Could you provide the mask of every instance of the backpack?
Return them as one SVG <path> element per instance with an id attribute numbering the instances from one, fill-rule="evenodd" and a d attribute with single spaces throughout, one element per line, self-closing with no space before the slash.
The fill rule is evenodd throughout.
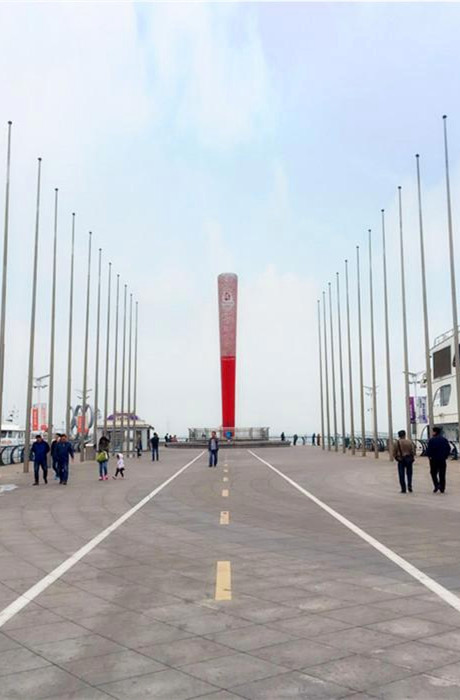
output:
<path id="1" fill-rule="evenodd" d="M 108 460 L 108 455 L 106 451 L 101 451 L 97 454 L 96 459 L 96 460 L 99 464 Z"/>

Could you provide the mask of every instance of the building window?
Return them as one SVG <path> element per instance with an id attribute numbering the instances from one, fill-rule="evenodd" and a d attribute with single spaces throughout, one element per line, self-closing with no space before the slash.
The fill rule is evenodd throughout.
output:
<path id="1" fill-rule="evenodd" d="M 446 385 L 442 385 L 436 392 L 434 398 L 433 403 L 435 407 L 441 407 L 446 406 L 449 404 L 451 393 L 452 388 L 450 384 Z"/>

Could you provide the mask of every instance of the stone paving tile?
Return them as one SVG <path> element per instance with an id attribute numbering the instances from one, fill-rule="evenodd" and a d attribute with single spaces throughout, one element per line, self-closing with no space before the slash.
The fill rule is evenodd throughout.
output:
<path id="1" fill-rule="evenodd" d="M 123 651 L 73 660 L 62 664 L 63 668 L 91 685 L 100 685 L 140 675 L 151 673 L 165 669 L 164 665 L 149 657 L 143 654 L 128 650 Z"/>
<path id="2" fill-rule="evenodd" d="M 175 604 L 162 606 L 151 607 L 144 611 L 144 614 L 157 620 L 166 622 L 171 621 L 182 620 L 187 617 L 199 615 L 204 612 L 208 612 L 207 607 L 201 606 L 195 603 L 182 601 Z"/>
<path id="3" fill-rule="evenodd" d="M 379 608 L 372 605 L 356 605 L 356 606 L 334 609 L 326 612 L 327 617 L 333 618 L 349 624 L 350 626 L 361 625 L 369 625 L 369 624 L 393 619 L 399 616 L 397 613 Z"/>
<path id="4" fill-rule="evenodd" d="M 18 648 L 7 651 L 0 652 L 0 676 L 24 671 L 49 665 L 50 662 L 34 653 L 24 648 Z"/>
<path id="5" fill-rule="evenodd" d="M 382 687 L 374 687 L 372 691 L 377 697 L 383 700 L 457 700 L 460 696 L 460 685 L 452 681 L 435 677 L 427 674 L 423 674 L 390 683 Z"/>
<path id="6" fill-rule="evenodd" d="M 119 700 L 144 700 L 148 698 L 160 698 L 164 700 L 187 700 L 216 691 L 216 687 L 176 670 L 168 670 L 140 676 L 133 678 L 102 685 L 100 688 Z"/>
<path id="7" fill-rule="evenodd" d="M 445 665 L 440 667 L 434 667 L 430 670 L 429 675 L 456 682 L 460 687 L 460 661 L 457 662 L 450 664 Z"/>
<path id="8" fill-rule="evenodd" d="M 50 642 L 41 644 L 37 642 L 34 646 L 34 651 L 54 663 L 60 664 L 106 654 L 123 651 L 123 647 L 116 643 L 98 635 L 90 635 L 54 642 Z"/>
<path id="9" fill-rule="evenodd" d="M 331 683 L 309 675 L 295 671 L 266 679 L 232 687 L 233 692 L 249 700 L 259 700 L 297 698 L 307 698 L 311 700 L 328 700 L 332 698 L 342 698 L 351 692 L 348 688 Z"/>
<path id="10" fill-rule="evenodd" d="M 271 662 L 279 664 L 293 670 L 298 670 L 328 661 L 341 658 L 348 655 L 348 652 L 333 647 L 318 643 L 317 640 L 301 639 L 297 639 L 288 642 L 280 643 L 256 650 L 251 651 L 253 655 Z"/>
<path id="11" fill-rule="evenodd" d="M 318 641 L 328 645 L 335 646 L 341 649 L 357 653 L 364 653 L 377 648 L 383 648 L 400 643 L 400 637 L 395 636 L 369 629 L 358 627 L 317 636 Z"/>
<path id="12" fill-rule="evenodd" d="M 334 609 L 348 607 L 352 602 L 326 596 L 311 594 L 303 600 L 291 601 L 291 605 L 305 612 L 326 612 Z"/>
<path id="13" fill-rule="evenodd" d="M 255 681 L 287 672 L 289 669 L 279 664 L 277 665 L 244 653 L 237 653 L 201 662 L 184 666 L 181 670 L 202 680 L 217 686 L 223 689 L 228 689 L 237 684 Z"/>
<path id="14" fill-rule="evenodd" d="M 241 629 L 226 631 L 206 636 L 208 639 L 239 651 L 249 651 L 292 640 L 293 636 L 263 625 L 252 625 Z"/>
<path id="15" fill-rule="evenodd" d="M 311 614 L 307 615 L 302 615 L 286 620 L 277 621 L 269 623 L 270 628 L 282 631 L 293 636 L 312 638 L 320 635 L 350 628 L 351 624 L 337 620 L 318 614 Z"/>
<path id="16" fill-rule="evenodd" d="M 448 626 L 434 622 L 425 620 L 414 616 L 415 617 L 401 617 L 397 619 L 389 620 L 366 625 L 368 629 L 371 629 L 411 639 L 416 639 L 433 635 L 438 635 L 450 630 Z"/>
<path id="17" fill-rule="evenodd" d="M 207 635 L 225 630 L 242 628 L 251 624 L 249 620 L 242 619 L 233 615 L 217 612 L 202 613 L 201 614 L 187 618 L 180 623 L 176 622 L 177 627 L 184 632 L 196 635 Z"/>
<path id="18" fill-rule="evenodd" d="M 65 695 L 61 694 L 56 694 L 43 699 L 44 700 L 113 700 L 113 696 L 111 696 L 99 689 L 87 686 L 87 687 L 80 690 L 66 692 Z"/>
<path id="19" fill-rule="evenodd" d="M 241 695 L 236 695 L 226 690 L 222 690 L 215 693 L 207 694 L 199 697 L 208 700 L 241 700 Z M 196 700 L 200 700 L 197 697 Z"/>
<path id="20" fill-rule="evenodd" d="M 457 629 L 452 631 L 437 635 L 428 637 L 419 640 L 420 642 L 449 649 L 456 650 L 460 650 L 460 630 Z"/>
<path id="21" fill-rule="evenodd" d="M 344 658 L 330 661 L 317 666 L 304 668 L 304 672 L 330 682 L 339 683 L 355 690 L 365 691 L 381 684 L 403 678 L 412 674 L 409 669 L 396 666 L 367 656 L 353 655 Z"/>
<path id="22" fill-rule="evenodd" d="M 199 637 L 195 637 L 164 644 L 154 644 L 140 648 L 139 651 L 143 654 L 175 668 L 179 668 L 187 664 L 203 661 L 221 656 L 228 656 L 229 652 L 229 648 L 205 638 Z"/>
<path id="23" fill-rule="evenodd" d="M 428 601 L 421 596 L 417 596 L 415 597 L 400 597 L 382 601 L 378 601 L 374 603 L 375 607 L 393 611 L 402 615 L 423 615 L 426 611 L 439 609 L 440 605 L 439 599 Z"/>
<path id="24" fill-rule="evenodd" d="M 5 624 L 2 628 L 6 633 L 9 630 L 38 625 L 43 625 L 61 622 L 66 622 L 62 617 L 51 611 L 37 606 L 33 607 L 29 604 L 27 607 L 17 614 Z"/>
<path id="25" fill-rule="evenodd" d="M 69 693 L 76 690 L 85 688 L 85 684 L 77 678 L 55 666 L 50 665 L 42 668 L 2 676 L 0 688 L 1 697 L 7 700 L 40 700 L 54 694 L 67 699 Z"/>
<path id="26" fill-rule="evenodd" d="M 456 611 L 449 606 L 444 605 L 440 605 L 436 607 L 431 607 L 418 613 L 418 617 L 436 622 L 454 626 L 458 628 L 460 627 L 460 613 Z"/>
<path id="27" fill-rule="evenodd" d="M 6 651 L 10 649 L 19 648 L 19 644 L 8 636 L 0 632 L 0 652 Z"/>
<path id="28" fill-rule="evenodd" d="M 30 647 L 36 646 L 48 642 L 55 642 L 88 635 L 88 630 L 71 622 L 66 621 L 42 625 L 34 625 L 27 627 L 16 629 L 12 629 L 8 631 L 8 636 L 21 643 Z"/>
<path id="29" fill-rule="evenodd" d="M 379 659 L 402 667 L 406 667 L 416 672 L 421 672 L 430 671 L 435 668 L 443 666 L 452 662 L 460 661 L 460 650 L 456 651 L 430 645 L 426 643 L 420 643 L 420 640 L 407 642 L 383 649 L 376 649 L 371 652 L 372 656 Z"/>

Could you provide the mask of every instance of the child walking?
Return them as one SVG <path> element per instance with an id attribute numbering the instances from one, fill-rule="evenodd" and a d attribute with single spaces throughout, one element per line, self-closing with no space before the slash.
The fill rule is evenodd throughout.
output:
<path id="1" fill-rule="evenodd" d="M 117 466 L 115 474 L 112 478 L 117 479 L 118 475 L 120 474 L 123 479 L 124 477 L 124 473 L 125 467 L 123 455 L 120 453 L 117 454 Z"/>
<path id="2" fill-rule="evenodd" d="M 109 456 L 106 450 L 100 449 L 96 456 L 96 460 L 99 465 L 99 480 L 108 480 L 107 469 L 108 462 Z"/>

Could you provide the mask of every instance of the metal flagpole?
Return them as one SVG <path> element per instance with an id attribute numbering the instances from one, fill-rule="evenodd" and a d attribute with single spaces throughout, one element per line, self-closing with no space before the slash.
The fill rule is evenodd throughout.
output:
<path id="1" fill-rule="evenodd" d="M 332 389 L 333 407 L 334 436 L 334 449 L 337 453 L 338 449 L 337 415 L 336 391 L 335 374 L 335 366 L 334 343 L 333 323 L 332 312 L 331 284 L 329 281 L 328 286 L 329 303 L 330 329 L 331 358 Z"/>
<path id="2" fill-rule="evenodd" d="M 115 453 L 116 447 L 116 427 L 117 405 L 117 391 L 118 369 L 118 341 L 119 319 L 119 282 L 120 275 L 117 273 L 116 296 L 115 328 L 114 345 L 114 368 L 113 383 L 114 387 L 113 394 L 113 410 L 112 433 L 112 443 L 113 453 Z"/>
<path id="3" fill-rule="evenodd" d="M 389 322 L 388 299 L 387 274 L 386 253 L 385 213 L 383 209 L 381 210 L 382 218 L 382 239 L 383 261 L 384 298 L 385 332 L 386 360 L 387 397 L 388 427 L 388 446 L 389 460 L 393 462 L 393 428 L 392 405 L 391 367 L 389 336 Z"/>
<path id="4" fill-rule="evenodd" d="M 58 211 L 58 188 L 55 188 L 55 195 L 54 218 L 54 233 L 53 256 L 52 302 L 51 303 L 51 329 L 50 352 L 49 388 L 48 424 L 48 441 L 51 443 L 53 432 L 54 408 L 54 366 L 55 344 L 55 323 L 56 301 L 56 277 L 57 255 L 57 233 Z M 41 411 L 41 406 L 38 410 Z"/>
<path id="5" fill-rule="evenodd" d="M 137 450 L 136 425 L 137 421 L 137 417 L 136 413 L 137 409 L 137 383 L 138 349 L 138 303 L 136 300 L 135 305 L 135 330 L 134 353 L 134 375 L 133 382 L 134 380 L 133 403 L 133 420 L 134 450 Z"/>
<path id="6" fill-rule="evenodd" d="M 23 473 L 29 473 L 30 444 L 31 421 L 32 399 L 33 377 L 34 352 L 35 334 L 36 301 L 37 281 L 38 253 L 39 231 L 40 203 L 41 177 L 41 158 L 38 158 L 37 192 L 36 201 L 35 237 L 34 252 L 33 277 L 31 318 L 29 348 L 28 378 L 27 389 L 25 427 L 25 438 L 23 464 Z"/>
<path id="7" fill-rule="evenodd" d="M 326 313 L 326 304 L 325 293 L 323 290 L 323 320 L 324 342 L 325 373 L 325 382 L 326 404 L 327 433 L 327 448 L 329 452 L 331 448 L 330 421 L 329 394 L 328 360 L 327 341 Z"/>
<path id="8" fill-rule="evenodd" d="M 85 444 L 86 422 L 87 381 L 88 349 L 89 327 L 90 290 L 91 257 L 91 249 L 92 233 L 89 231 L 88 256 L 87 281 L 86 304 L 85 338 L 84 345 L 84 357 L 83 380 L 82 413 L 80 444 L 80 461 L 83 462 L 85 457 Z"/>
<path id="9" fill-rule="evenodd" d="M 337 295 L 337 306 L 338 328 L 339 356 L 339 366 L 340 386 L 342 429 L 342 450 L 344 454 L 346 450 L 345 421 L 344 385 L 343 378 L 343 363 L 342 342 L 341 319 L 340 296 L 339 273 L 336 273 Z"/>
<path id="10" fill-rule="evenodd" d="M 95 361 L 95 382 L 94 405 L 93 441 L 95 446 L 98 444 L 98 424 L 99 402 L 99 366 L 100 344 L 100 314 L 101 292 L 101 275 L 102 253 L 102 249 L 99 247 L 98 256 L 98 276 L 97 299 L 97 309 L 96 332 L 96 345 L 95 352 L 96 356 Z"/>
<path id="11" fill-rule="evenodd" d="M 125 435 L 124 430 L 124 415 L 125 383 L 125 368 L 126 346 L 126 323 L 127 301 L 127 286 L 125 283 L 124 288 L 124 309 L 123 332 L 122 359 L 122 370 L 121 393 L 121 437 L 122 445 L 121 450 L 124 454 Z"/>
<path id="12" fill-rule="evenodd" d="M 370 300 L 370 313 L 371 335 L 371 351 L 373 403 L 373 428 L 374 450 L 374 456 L 376 459 L 379 457 L 378 440 L 377 405 L 376 394 L 377 389 L 376 382 L 375 347 L 374 320 L 373 287 L 373 274 L 372 251 L 372 244 L 371 229 L 368 230 L 369 240 L 369 278 Z"/>
<path id="13" fill-rule="evenodd" d="M 5 206 L 4 221 L 3 258 L 2 281 L 1 309 L 0 316 L 0 429 L 1 429 L 3 410 L 3 392 L 4 376 L 5 354 L 5 336 L 6 314 L 7 276 L 9 225 L 10 172 L 11 158 L 11 132 L 12 122 L 8 121 L 7 151 L 6 172 Z"/>
<path id="14" fill-rule="evenodd" d="M 357 255 L 357 282 L 358 304 L 358 327 L 359 349 L 359 365 L 360 387 L 361 426 L 362 444 L 361 452 L 362 456 L 366 456 L 365 427 L 364 396 L 363 362 L 362 339 L 361 303 L 360 269 L 359 246 L 356 247 Z"/>
<path id="15" fill-rule="evenodd" d="M 401 186 L 398 186 L 399 216 L 400 240 L 400 254 L 402 301 L 403 333 L 404 361 L 405 398 L 406 418 L 406 428 L 407 438 L 411 440 L 410 398 L 409 381 L 408 350 L 407 325 L 406 305 L 405 282 L 404 250 L 403 233 L 402 206 Z"/>
<path id="16" fill-rule="evenodd" d="M 348 260 L 345 260 L 346 290 L 347 323 L 347 334 L 348 356 L 349 391 L 350 407 L 350 434 L 352 455 L 355 455 L 355 440 L 354 417 L 353 381 L 352 372 L 352 360 L 351 337 L 350 310 L 349 301 L 349 289 L 348 266 Z"/>
<path id="17" fill-rule="evenodd" d="M 71 249 L 70 285 L 69 312 L 68 346 L 68 358 L 67 381 L 66 421 L 66 433 L 69 437 L 71 429 L 70 422 L 71 398 L 71 393 L 72 353 L 73 318 L 73 304 L 74 282 L 74 252 L 75 230 L 75 213 L 72 213 L 72 226 Z"/>
<path id="18" fill-rule="evenodd" d="M 131 445 L 131 426 L 130 428 L 131 421 L 130 417 L 131 411 L 131 387 L 132 353 L 132 299 L 133 295 L 130 292 L 129 315 L 129 336 L 128 359 L 128 372 L 127 395 L 127 451 L 129 456 L 132 450 Z"/>
<path id="19" fill-rule="evenodd" d="M 431 371 L 429 330 L 426 279 L 424 241 L 422 207 L 421 187 L 420 166 L 419 156 L 417 153 L 416 159 L 418 196 L 419 218 L 420 244 L 422 283 L 422 289 L 424 324 L 425 355 L 428 413 L 428 438 L 434 423 L 433 407 L 432 375 Z"/>
<path id="20" fill-rule="evenodd" d="M 108 284 L 107 318 L 106 335 L 106 356 L 105 379 L 104 411 L 103 430 L 104 436 L 107 436 L 107 427 L 108 405 L 108 395 L 109 373 L 109 361 L 110 339 L 110 324 L 111 302 L 111 281 L 112 263 L 109 261 Z"/>
<path id="21" fill-rule="evenodd" d="M 456 289 L 455 266 L 454 251 L 452 213 L 451 204 L 450 182 L 448 153 L 447 130 L 446 122 L 448 117 L 445 114 L 443 117 L 444 133 L 445 161 L 446 183 L 447 205 L 449 242 L 450 266 L 451 289 L 452 303 L 453 326 L 455 367 L 457 397 L 457 414 L 460 406 L 460 363 L 459 340 L 457 302 Z"/>
<path id="22" fill-rule="evenodd" d="M 320 301 L 318 298 L 317 302 L 318 318 L 318 336 L 319 358 L 319 368 L 320 372 L 319 376 L 320 380 L 320 395 L 321 417 L 321 446 L 324 451 L 325 446 L 324 421 L 324 407 L 323 384 L 323 378 L 322 355 L 322 350 L 321 327 L 321 320 Z"/>

